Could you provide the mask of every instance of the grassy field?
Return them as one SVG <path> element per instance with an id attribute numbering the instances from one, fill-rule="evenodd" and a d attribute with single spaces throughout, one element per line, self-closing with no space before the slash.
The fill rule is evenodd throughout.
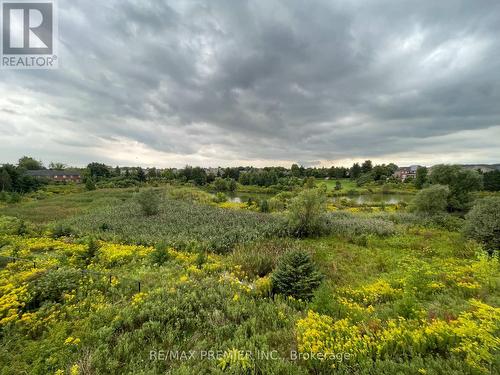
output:
<path id="1" fill-rule="evenodd" d="M 142 217 L 134 198 L 135 191 L 119 189 L 54 196 L 38 201 L 28 201 L 2 208 L 1 213 L 39 223 L 61 223 L 72 227 L 72 236 L 53 238 L 43 231 L 30 232 L 30 224 L 19 236 L 19 218 L 0 219 L 0 255 L 25 259 L 14 262 L 3 261 L 0 271 L 0 374 L 158 374 L 162 373 L 181 374 L 490 374 L 500 372 L 499 342 L 500 324 L 500 271 L 498 259 L 488 257 L 478 244 L 464 239 L 456 222 L 446 230 L 441 223 L 425 221 L 406 213 L 334 213 L 328 220 L 331 235 L 301 240 L 271 236 L 277 220 L 273 214 L 259 214 L 245 210 L 227 210 L 186 200 L 187 190 L 176 194 L 184 199 L 163 198 L 160 214 L 147 218 Z M 324 277 L 311 302 L 271 295 L 271 277 L 283 254 L 298 249 L 309 253 Z M 198 245 L 208 242 L 225 244 L 223 254 L 204 251 L 211 247 L 183 245 L 187 239 Z M 327 358 L 319 359 L 311 353 L 327 353 Z M 89 243 L 89 234 L 100 239 Z M 156 245 L 166 240 L 166 247 Z"/>
<path id="2" fill-rule="evenodd" d="M 24 219 L 37 224 L 46 224 L 53 221 L 73 216 L 86 211 L 91 211 L 106 206 L 112 206 L 126 201 L 131 199 L 135 193 L 134 189 L 106 189 L 87 192 L 83 191 L 75 192 L 68 191 L 72 187 L 65 187 L 56 194 L 48 194 L 42 193 L 41 196 L 36 195 L 26 198 L 18 204 L 13 204 L 0 206 L 0 215 L 13 216 Z"/>

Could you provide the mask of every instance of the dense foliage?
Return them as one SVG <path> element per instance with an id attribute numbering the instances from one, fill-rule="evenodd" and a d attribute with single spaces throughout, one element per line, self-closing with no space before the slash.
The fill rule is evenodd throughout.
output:
<path id="1" fill-rule="evenodd" d="M 458 165 L 438 165 L 433 167 L 430 176 L 430 181 L 434 184 L 439 184 L 448 186 L 450 190 L 448 197 L 448 209 L 451 211 L 463 211 L 468 209 L 472 199 L 470 193 L 479 190 L 483 187 L 482 176 L 476 171 L 463 168 Z"/>
<path id="2" fill-rule="evenodd" d="M 450 191 L 447 186 L 437 184 L 429 187 L 418 192 L 411 203 L 410 209 L 415 212 L 421 213 L 432 214 L 441 213 L 445 211 L 447 207 L 448 203 L 448 198 Z"/>
<path id="3" fill-rule="evenodd" d="M 294 198 L 292 200 L 289 209 L 287 218 L 288 224 L 288 231 L 293 235 L 299 237 L 304 237 L 318 235 L 322 233 L 324 226 L 324 219 L 326 211 L 326 196 L 320 189 L 306 189 Z"/>
<path id="4" fill-rule="evenodd" d="M 476 240 L 481 243 L 483 243 L 490 253 L 496 251 L 500 251 L 500 197 L 490 197 L 478 201 L 470 212 L 466 215 L 466 224 L 464 229 L 467 236 Z"/>

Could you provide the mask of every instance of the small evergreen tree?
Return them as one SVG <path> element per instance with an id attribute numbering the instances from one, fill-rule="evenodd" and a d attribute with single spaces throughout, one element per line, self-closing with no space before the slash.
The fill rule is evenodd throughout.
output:
<path id="1" fill-rule="evenodd" d="M 90 191 L 95 190 L 96 190 L 96 185 L 93 179 L 94 178 L 88 177 L 85 181 L 85 186 L 86 190 Z"/>
<path id="2" fill-rule="evenodd" d="M 90 238 L 87 243 L 86 246 L 85 250 L 79 255 L 79 259 L 82 264 L 82 265 L 86 267 L 90 265 L 92 261 L 98 254 L 99 248 L 100 248 L 99 244 L 94 238 Z"/>
<path id="3" fill-rule="evenodd" d="M 143 212 L 146 216 L 150 216 L 155 215 L 159 212 L 160 198 L 153 189 L 149 189 L 141 192 L 137 195 L 137 200 Z"/>
<path id="4" fill-rule="evenodd" d="M 323 276 L 317 271 L 316 267 L 308 253 L 300 250 L 296 250 L 285 254 L 281 257 L 276 270 L 272 275 L 272 283 L 273 293 L 280 294 L 287 296 L 291 296 L 297 299 L 308 300 L 312 298 L 313 292 L 321 283 Z"/>
<path id="5" fill-rule="evenodd" d="M 155 247 L 153 251 L 151 252 L 149 256 L 151 263 L 160 266 L 164 264 L 168 261 L 169 261 L 171 257 L 168 251 L 168 245 L 163 242 L 159 242 Z"/>
<path id="6" fill-rule="evenodd" d="M 268 201 L 265 199 L 263 199 L 260 203 L 260 207 L 259 207 L 261 212 L 268 212 L 270 211 Z"/>

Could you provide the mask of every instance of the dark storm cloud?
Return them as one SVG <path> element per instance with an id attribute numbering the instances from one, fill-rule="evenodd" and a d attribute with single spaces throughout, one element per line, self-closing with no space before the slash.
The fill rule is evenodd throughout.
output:
<path id="1" fill-rule="evenodd" d="M 182 163 L 190 155 L 204 164 L 229 164 L 243 160 L 268 160 L 270 164 L 281 161 L 309 160 L 307 164 L 364 157 L 397 161 L 413 157 L 425 162 L 451 155 L 450 150 L 458 150 L 474 162 L 492 162 L 500 159 L 500 4 L 496 1 L 326 1 L 108 1 L 99 3 L 78 0 L 59 2 L 61 68 L 56 71 L 4 71 L 0 77 L 0 88 L 3 93 L 1 127 L 13 127 L 19 133 L 45 139 L 42 146 L 65 145 L 60 155 L 83 163 L 92 158 L 122 161 L 127 157 L 113 155 L 109 150 L 138 146 L 150 158 L 163 158 L 157 164 Z M 12 133 L 9 141 L 22 152 L 27 140 Z M 0 152 L 1 159 L 14 159 L 13 146 Z M 36 151 L 41 158 L 50 155 L 40 146 Z M 492 135 L 496 142 L 477 141 Z M 89 159 L 80 159 L 86 147 Z"/>

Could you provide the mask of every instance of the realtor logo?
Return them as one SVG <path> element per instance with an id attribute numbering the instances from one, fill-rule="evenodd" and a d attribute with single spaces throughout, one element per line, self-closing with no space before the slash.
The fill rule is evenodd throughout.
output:
<path id="1" fill-rule="evenodd" d="M 57 27 L 54 1 L 48 0 L 44 0 L 8 1 L 6 0 L 2 2 L 2 34 L 1 38 L 2 44 L 1 67 L 5 69 L 52 69 L 57 68 L 58 61 L 56 52 L 57 42 Z"/>

